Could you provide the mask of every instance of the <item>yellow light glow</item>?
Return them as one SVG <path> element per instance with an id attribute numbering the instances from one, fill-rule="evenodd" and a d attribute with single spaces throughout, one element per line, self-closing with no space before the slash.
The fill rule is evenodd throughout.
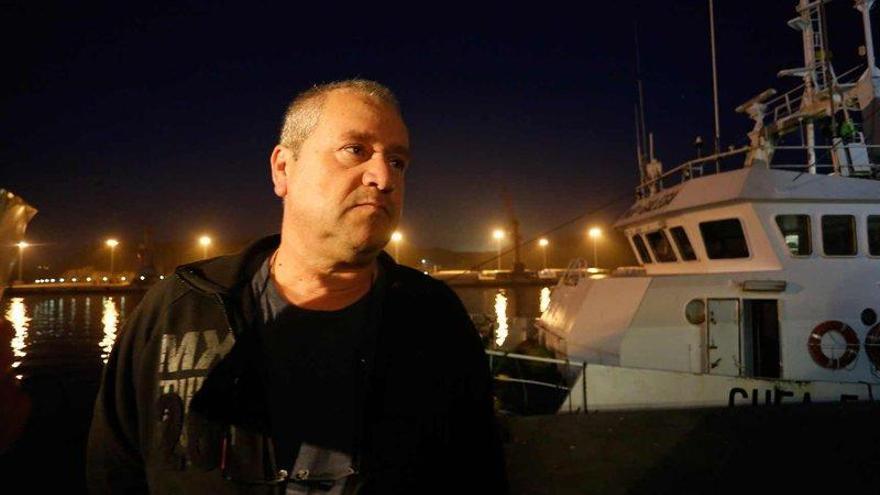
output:
<path id="1" fill-rule="evenodd" d="M 10 344 L 16 361 L 13 362 L 12 367 L 19 367 L 22 358 L 26 356 L 26 341 L 29 324 L 31 319 L 27 314 L 27 310 L 23 298 L 12 298 L 5 314 L 5 318 L 12 324 L 15 331 L 15 336 L 11 339 Z"/>
<path id="2" fill-rule="evenodd" d="M 502 346 L 506 340 L 509 332 L 508 329 L 507 308 L 508 302 L 507 298 L 503 291 L 500 291 L 496 294 L 494 307 L 496 315 L 496 319 L 498 327 L 496 333 L 496 338 L 495 342 L 498 347 Z"/>
<path id="3" fill-rule="evenodd" d="M 124 276 L 123 276 L 119 279 L 124 282 L 125 281 L 128 279 Z"/>
<path id="4" fill-rule="evenodd" d="M 502 240 L 505 236 L 505 235 L 504 231 L 499 229 L 495 229 L 492 234 L 493 238 L 497 240 Z"/>
<path id="5" fill-rule="evenodd" d="M 72 282 L 76 283 L 77 282 L 77 278 L 72 278 L 71 281 Z"/>
<path id="6" fill-rule="evenodd" d="M 87 277 L 86 280 L 86 282 L 90 282 L 92 281 L 92 277 Z"/>
<path id="7" fill-rule="evenodd" d="M 108 280 L 108 277 L 104 276 L 103 278 L 102 276 L 102 281 L 105 282 L 109 281 Z"/>
<path id="8" fill-rule="evenodd" d="M 208 236 L 204 235 L 200 237 L 198 241 L 201 246 L 208 246 L 212 243 L 212 239 Z"/>
<path id="9" fill-rule="evenodd" d="M 597 227 L 593 227 L 589 229 L 588 234 L 590 238 L 595 239 L 600 238 L 602 235 L 602 230 Z"/>
<path id="10" fill-rule="evenodd" d="M 30 246 L 30 244 L 25 241 L 20 241 L 22 242 L 17 243 L 17 245 L 19 248 L 20 249 L 24 249 Z"/>
<path id="11" fill-rule="evenodd" d="M 105 244 L 109 247 L 111 248 L 115 248 L 120 243 L 115 239 L 111 239 L 113 238 L 106 240 Z"/>
<path id="12" fill-rule="evenodd" d="M 549 245 L 549 241 L 545 238 L 541 238 L 539 241 L 539 246 L 544 247 L 548 246 Z"/>
<path id="13" fill-rule="evenodd" d="M 103 306 L 102 323 L 104 327 L 104 337 L 99 344 L 101 348 L 102 352 L 101 356 L 104 363 L 108 361 L 110 353 L 116 338 L 119 317 L 119 313 L 115 303 L 112 297 L 107 297 L 103 299 Z"/>
<path id="14" fill-rule="evenodd" d="M 545 312 L 549 306 L 550 302 L 551 290 L 548 286 L 541 289 L 540 295 L 540 299 L 539 308 L 541 313 Z"/>
<path id="15" fill-rule="evenodd" d="M 403 237 L 402 233 L 398 231 L 396 231 L 392 234 L 391 239 L 394 242 L 398 242 L 402 241 Z"/>

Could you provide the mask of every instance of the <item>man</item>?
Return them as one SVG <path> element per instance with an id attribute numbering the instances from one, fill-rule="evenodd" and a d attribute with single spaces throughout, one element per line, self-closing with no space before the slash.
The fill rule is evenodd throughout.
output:
<path id="1" fill-rule="evenodd" d="M 288 108 L 279 142 L 270 158 L 275 194 L 283 199 L 282 233 L 259 241 L 241 253 L 179 267 L 175 276 L 151 289 L 126 323 L 105 370 L 89 440 L 88 481 L 93 493 L 438 493 L 501 493 L 506 491 L 502 453 L 492 413 L 491 380 L 479 337 L 459 299 L 446 285 L 396 263 L 382 251 L 399 220 L 404 190 L 404 176 L 410 160 L 408 132 L 392 92 L 374 81 L 352 80 L 315 87 L 298 96 Z"/>

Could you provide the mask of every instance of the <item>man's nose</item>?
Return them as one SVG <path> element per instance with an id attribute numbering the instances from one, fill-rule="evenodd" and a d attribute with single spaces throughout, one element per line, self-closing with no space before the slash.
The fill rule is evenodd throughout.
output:
<path id="1" fill-rule="evenodd" d="M 396 178 L 393 170 L 391 166 L 387 161 L 382 153 L 374 153 L 370 159 L 366 164 L 366 169 L 363 175 L 363 184 L 369 187 L 375 187 L 383 192 L 390 192 L 394 191 Z"/>

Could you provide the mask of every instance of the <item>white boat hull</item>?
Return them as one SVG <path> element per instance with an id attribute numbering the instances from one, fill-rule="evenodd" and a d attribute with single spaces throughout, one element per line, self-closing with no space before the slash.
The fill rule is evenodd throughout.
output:
<path id="1" fill-rule="evenodd" d="M 880 384 L 812 381 L 774 380 L 621 367 L 595 364 L 587 364 L 580 372 L 567 399 L 559 409 L 559 413 L 651 409 L 670 409 L 748 405 L 781 404 L 811 402 L 861 401 L 873 400 L 875 394 L 880 393 Z"/>

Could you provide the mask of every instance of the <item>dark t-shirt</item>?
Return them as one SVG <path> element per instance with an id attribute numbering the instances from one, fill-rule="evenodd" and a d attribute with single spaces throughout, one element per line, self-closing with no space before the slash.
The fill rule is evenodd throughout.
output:
<path id="1" fill-rule="evenodd" d="M 358 365 L 358 344 L 366 327 L 368 313 L 369 293 L 354 304 L 337 311 L 317 311 L 300 308 L 286 301 L 269 275 L 268 259 L 252 280 L 252 286 L 259 304 L 261 316 L 260 335 L 268 373 L 268 396 L 270 417 L 278 462 L 282 466 L 291 467 L 301 443 L 350 455 L 352 453 L 356 424 L 356 395 L 360 369 Z"/>

